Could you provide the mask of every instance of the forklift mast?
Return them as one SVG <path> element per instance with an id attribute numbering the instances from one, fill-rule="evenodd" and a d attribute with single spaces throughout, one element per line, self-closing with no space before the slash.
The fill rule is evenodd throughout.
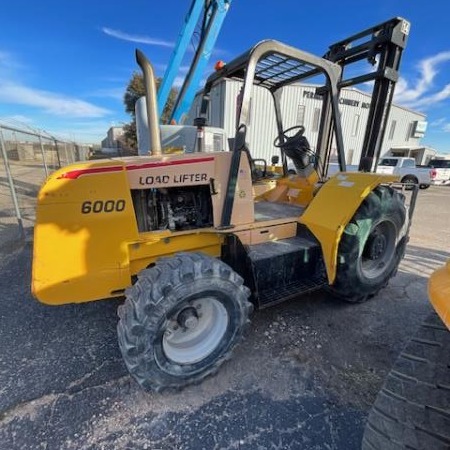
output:
<path id="1" fill-rule="evenodd" d="M 342 67 L 342 78 L 338 85 L 339 89 L 373 81 L 374 82 L 365 134 L 359 166 L 359 170 L 367 172 L 375 171 L 380 154 L 392 101 L 395 86 L 398 79 L 398 72 L 403 51 L 406 45 L 411 23 L 402 18 L 396 17 L 376 26 L 367 29 L 348 38 L 331 45 L 324 58 L 338 64 Z M 319 151 L 318 164 L 322 163 L 322 167 L 316 167 L 320 176 L 326 175 L 327 167 L 330 154 L 329 150 L 332 137 L 331 123 L 329 119 L 329 112 L 324 107 L 321 126 L 322 132 L 319 137 Z M 375 69 L 362 75 L 345 78 L 346 73 L 352 65 L 366 59 Z M 325 90 L 324 95 L 329 95 Z M 327 105 L 326 100 L 323 105 Z"/>
<path id="2" fill-rule="evenodd" d="M 167 102 L 173 84 L 189 45 L 196 34 L 197 26 L 200 22 L 200 29 L 198 33 L 198 44 L 193 59 L 170 116 L 170 121 L 180 122 L 191 106 L 203 74 L 205 70 L 224 20 L 232 0 L 194 0 L 185 18 L 185 22 L 179 35 L 177 42 L 158 92 L 158 110 L 161 114 Z"/>

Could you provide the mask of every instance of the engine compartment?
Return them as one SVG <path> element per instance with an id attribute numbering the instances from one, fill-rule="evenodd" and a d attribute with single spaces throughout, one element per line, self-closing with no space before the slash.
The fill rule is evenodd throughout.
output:
<path id="1" fill-rule="evenodd" d="M 138 189 L 131 190 L 131 193 L 139 232 L 144 232 L 162 230 L 181 231 L 190 229 L 211 227 L 213 223 L 212 203 L 211 198 L 210 187 L 206 185 L 199 186 L 190 186 L 183 188 L 174 187 L 164 188 Z"/>

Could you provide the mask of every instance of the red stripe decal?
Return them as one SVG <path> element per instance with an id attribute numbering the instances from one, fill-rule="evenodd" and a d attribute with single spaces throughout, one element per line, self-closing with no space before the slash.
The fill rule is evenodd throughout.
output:
<path id="1" fill-rule="evenodd" d="M 126 166 L 126 170 L 136 170 L 148 168 L 153 168 L 170 166 L 177 165 L 193 164 L 203 162 L 214 161 L 214 157 L 205 157 L 203 158 L 188 159 L 180 160 L 167 161 L 163 162 L 147 163 L 139 165 L 134 165 Z"/>
<path id="2" fill-rule="evenodd" d="M 85 175 L 101 173 L 110 172 L 118 172 L 123 170 L 123 166 L 111 166 L 109 167 L 101 167 L 85 169 L 80 169 L 67 172 L 58 177 L 58 179 L 77 179 L 82 176 Z"/>
<path id="3" fill-rule="evenodd" d="M 150 163 L 146 163 L 139 165 L 132 165 L 124 167 L 120 166 L 98 167 L 94 168 L 82 169 L 75 170 L 67 172 L 61 175 L 58 179 L 77 179 L 82 176 L 86 175 L 102 173 L 114 172 L 118 172 L 124 170 L 137 170 L 149 168 L 154 168 L 178 165 L 182 165 L 199 163 L 204 162 L 214 161 L 214 157 L 205 157 L 203 158 L 188 159 L 182 160 L 166 161 Z"/>

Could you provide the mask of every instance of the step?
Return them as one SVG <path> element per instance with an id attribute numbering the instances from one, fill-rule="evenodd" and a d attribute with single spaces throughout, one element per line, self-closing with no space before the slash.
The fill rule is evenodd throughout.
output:
<path id="1" fill-rule="evenodd" d="M 296 237 L 247 246 L 247 250 L 255 282 L 256 294 L 261 307 L 280 301 L 287 297 L 299 294 L 320 288 L 326 282 L 321 247 L 314 238 L 307 236 L 296 236 Z"/>

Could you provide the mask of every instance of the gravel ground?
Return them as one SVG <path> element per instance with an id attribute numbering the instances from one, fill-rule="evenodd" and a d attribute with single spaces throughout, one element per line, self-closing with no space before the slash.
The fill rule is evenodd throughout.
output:
<path id="1" fill-rule="evenodd" d="M 0 245 L 1 295 L 0 300 L 0 449 L 326 449 L 359 450 L 366 417 L 384 377 L 404 344 L 430 310 L 426 293 L 427 276 L 450 256 L 450 188 L 432 188 L 420 192 L 408 251 L 397 275 L 382 293 L 367 303 L 356 305 L 342 303 L 321 292 L 299 298 L 254 314 L 251 328 L 245 340 L 215 377 L 177 393 L 145 393 L 131 380 L 121 359 L 116 340 L 117 307 L 120 301 L 104 301 L 87 304 L 52 307 L 41 305 L 30 296 L 31 244 L 14 250 L 10 246 Z M 4 245 L 4 228 L 0 228 Z"/>

